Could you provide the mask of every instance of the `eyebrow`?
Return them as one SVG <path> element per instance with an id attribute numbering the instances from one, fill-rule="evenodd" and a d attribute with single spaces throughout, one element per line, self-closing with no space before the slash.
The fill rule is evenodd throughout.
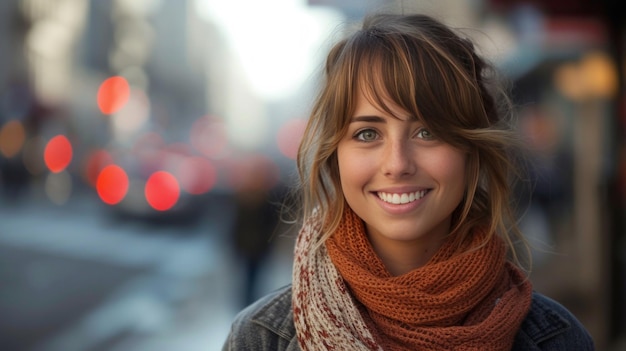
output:
<path id="1" fill-rule="evenodd" d="M 371 115 L 365 115 L 363 116 L 355 116 L 351 118 L 351 122 L 361 122 L 380 123 L 386 123 L 386 122 L 385 118 L 379 116 Z"/>

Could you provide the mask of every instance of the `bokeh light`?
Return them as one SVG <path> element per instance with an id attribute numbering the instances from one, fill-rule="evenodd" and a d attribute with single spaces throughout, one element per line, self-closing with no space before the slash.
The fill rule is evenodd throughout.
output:
<path id="1" fill-rule="evenodd" d="M 195 120 L 191 128 L 190 135 L 190 141 L 194 148 L 203 155 L 210 158 L 216 158 L 224 155 L 227 149 L 228 143 L 228 139 L 226 130 L 226 126 L 222 121 L 210 116 L 204 116 Z"/>
<path id="2" fill-rule="evenodd" d="M 87 181 L 90 185 L 95 187 L 99 176 L 101 172 L 105 167 L 114 163 L 113 158 L 109 152 L 103 149 L 97 149 L 88 154 L 86 157 L 84 172 L 85 177 Z"/>
<path id="3" fill-rule="evenodd" d="M 150 176 L 146 183 L 145 192 L 146 199 L 150 206 L 156 210 L 161 211 L 165 211 L 171 209 L 178 201 L 180 194 L 180 189 L 178 181 L 172 174 L 165 171 L 157 171 Z"/>
<path id="4" fill-rule="evenodd" d="M 73 153 L 71 144 L 65 135 L 57 135 L 50 140 L 47 144 L 44 151 L 44 160 L 46 165 L 51 172 L 56 173 L 63 171 L 71 162 Z"/>
<path id="5" fill-rule="evenodd" d="M 265 155 L 260 153 L 251 153 L 234 160 L 230 167 L 229 174 L 227 182 L 230 187 L 237 192 L 256 191 L 263 190 L 263 191 L 271 189 L 278 184 L 280 177 L 280 170 L 278 166 L 272 159 Z"/>
<path id="6" fill-rule="evenodd" d="M 0 130 L 0 153 L 7 158 L 11 158 L 17 154 L 22 148 L 24 144 L 26 135 L 24 127 L 20 121 L 15 120 L 11 120 L 4 125 Z"/>
<path id="7" fill-rule="evenodd" d="M 211 162 L 205 158 L 196 156 L 191 157 L 187 157 L 179 164 L 176 175 L 180 181 L 182 189 L 193 195 L 198 195 L 206 193 L 213 188 L 217 180 L 217 170 Z"/>
<path id="8" fill-rule="evenodd" d="M 130 87 L 126 79 L 120 76 L 114 76 L 106 79 L 100 86 L 97 95 L 97 103 L 100 110 L 103 114 L 108 115 L 112 114 L 118 111 L 127 103 L 130 96 Z"/>
<path id="9" fill-rule="evenodd" d="M 122 201 L 128 192 L 129 182 L 126 172 L 119 166 L 112 164 L 103 168 L 97 178 L 96 185 L 97 192 L 101 200 L 105 203 L 110 205 L 114 205 Z"/>
<path id="10" fill-rule="evenodd" d="M 150 99 L 146 94 L 146 93 L 140 90 L 133 90 L 125 102 L 125 104 L 111 116 L 111 120 L 113 129 L 115 135 L 132 135 L 140 130 L 150 118 L 150 110 L 151 106 Z"/>
<path id="11" fill-rule="evenodd" d="M 283 155 L 291 159 L 296 159 L 298 149 L 302 139 L 307 122 L 305 119 L 297 119 L 292 119 L 288 121 L 278 130 L 277 137 L 277 144 L 280 151 Z"/>
<path id="12" fill-rule="evenodd" d="M 614 62 L 606 53 L 598 52 L 590 52 L 584 56 L 578 61 L 574 61 L 562 64 L 555 70 L 553 78 L 555 86 L 559 92 L 568 98 L 577 101 L 593 98 L 609 98 L 613 96 L 618 88 L 618 78 L 617 69 Z"/>

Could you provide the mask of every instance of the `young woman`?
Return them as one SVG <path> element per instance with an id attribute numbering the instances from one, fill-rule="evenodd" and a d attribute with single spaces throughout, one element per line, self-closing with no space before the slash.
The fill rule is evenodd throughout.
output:
<path id="1" fill-rule="evenodd" d="M 237 316 L 223 350 L 594 350 L 593 342 L 587 331 L 566 308 L 533 290 L 526 274 L 519 267 L 515 248 L 518 242 L 509 179 L 516 170 L 513 158 L 515 135 L 490 87 L 492 70 L 476 53 L 472 43 L 432 17 L 421 15 L 373 15 L 365 20 L 362 29 L 336 44 L 327 57 L 323 86 L 312 111 L 298 157 L 303 203 L 303 223 L 296 242 L 292 284 L 254 303 Z"/>

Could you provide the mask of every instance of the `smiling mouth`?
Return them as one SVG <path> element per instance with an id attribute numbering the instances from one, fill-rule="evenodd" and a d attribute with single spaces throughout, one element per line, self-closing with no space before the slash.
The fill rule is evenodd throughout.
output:
<path id="1" fill-rule="evenodd" d="M 377 192 L 377 196 L 383 201 L 392 204 L 404 204 L 412 202 L 420 199 L 425 196 L 428 192 L 428 190 L 423 190 L 414 192 L 406 193 L 393 193 Z"/>

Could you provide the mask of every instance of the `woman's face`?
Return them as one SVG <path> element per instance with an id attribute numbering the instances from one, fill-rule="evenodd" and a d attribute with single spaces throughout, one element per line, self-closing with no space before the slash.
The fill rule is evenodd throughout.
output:
<path id="1" fill-rule="evenodd" d="M 346 201 L 356 214 L 364 220 L 368 234 L 375 249 L 381 249 L 381 246 L 403 244 L 411 242 L 424 249 L 436 249 L 450 230 L 452 213 L 462 200 L 466 184 L 465 175 L 466 157 L 465 153 L 441 141 L 419 122 L 395 105 L 385 101 L 399 119 L 371 104 L 362 93 L 357 96 L 356 108 L 349 125 L 347 133 L 339 143 L 337 151 L 340 179 Z"/>

